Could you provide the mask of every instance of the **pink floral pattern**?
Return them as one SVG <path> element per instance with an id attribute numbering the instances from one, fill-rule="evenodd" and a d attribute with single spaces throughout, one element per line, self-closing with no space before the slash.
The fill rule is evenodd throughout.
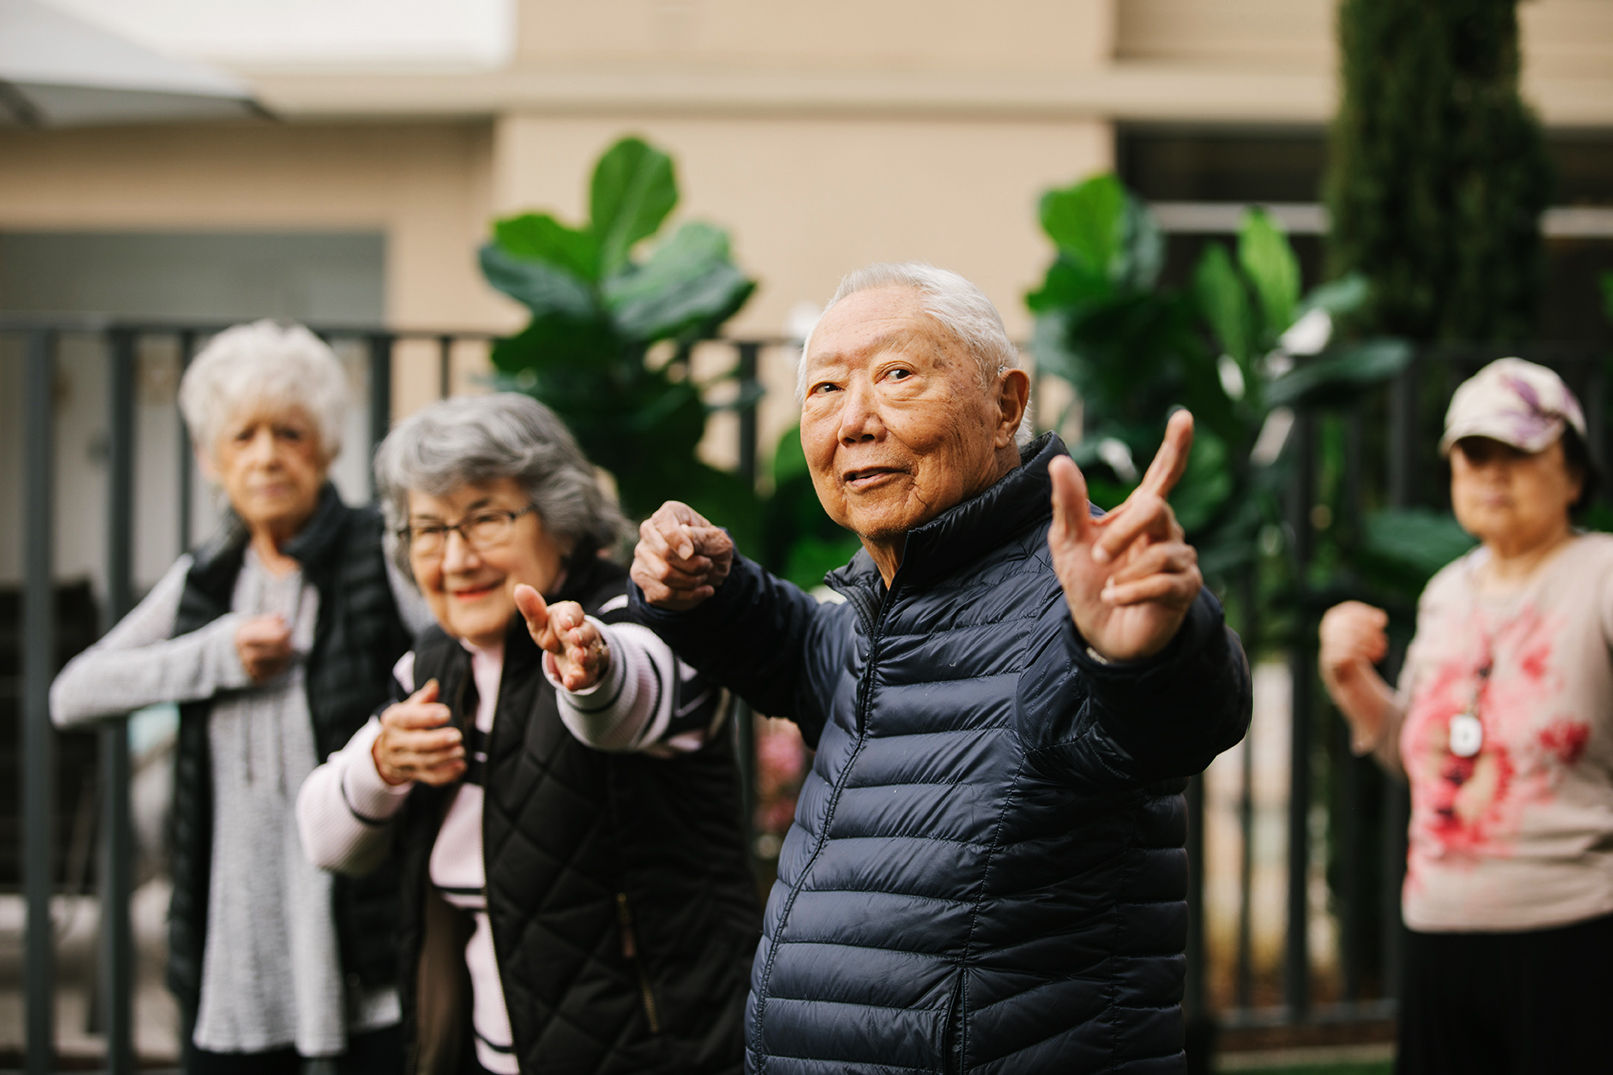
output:
<path id="1" fill-rule="evenodd" d="M 1511 856 L 1524 813 L 1534 805 L 1550 801 L 1564 768 L 1578 763 L 1591 733 L 1584 718 L 1552 710 L 1560 696 L 1561 676 L 1554 666 L 1554 644 L 1564 625 L 1529 605 L 1508 620 L 1492 624 L 1475 608 L 1454 608 L 1438 623 L 1426 625 L 1440 634 L 1436 659 L 1419 684 L 1402 730 L 1401 750 L 1412 789 L 1413 808 L 1407 885 L 1415 888 L 1421 871 L 1435 857 L 1445 866 L 1470 865 L 1483 858 Z M 1475 702 L 1485 730 L 1482 748 L 1474 758 L 1458 758 L 1449 751 L 1450 718 L 1469 709 Z M 1480 673 L 1487 660 L 1493 665 L 1487 677 Z"/>

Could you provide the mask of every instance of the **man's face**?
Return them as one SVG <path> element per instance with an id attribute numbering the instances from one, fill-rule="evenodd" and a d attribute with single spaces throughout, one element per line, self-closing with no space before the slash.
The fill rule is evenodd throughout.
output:
<path id="1" fill-rule="evenodd" d="M 858 535 L 888 582 L 899 565 L 907 531 L 986 489 L 1019 460 L 1013 438 L 1022 407 L 1006 401 L 1001 374 L 990 387 L 982 385 L 977 361 L 951 342 L 945 342 L 919 310 L 918 295 L 907 287 L 889 286 L 855 293 L 839 301 L 819 323 L 804 359 L 804 395 L 801 426 L 802 445 L 819 499 L 830 517 Z"/>

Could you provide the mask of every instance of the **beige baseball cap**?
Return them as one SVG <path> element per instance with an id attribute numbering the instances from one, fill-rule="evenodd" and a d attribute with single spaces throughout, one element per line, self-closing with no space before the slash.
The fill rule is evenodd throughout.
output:
<path id="1" fill-rule="evenodd" d="M 1552 369 L 1515 357 L 1505 357 L 1489 363 L 1455 390 L 1446 414 L 1444 432 L 1438 446 L 1444 456 L 1459 439 L 1476 436 L 1493 439 L 1528 453 L 1540 452 L 1560 438 L 1566 427 L 1572 426 L 1583 439 L 1587 428 L 1580 404 L 1562 379 Z"/>

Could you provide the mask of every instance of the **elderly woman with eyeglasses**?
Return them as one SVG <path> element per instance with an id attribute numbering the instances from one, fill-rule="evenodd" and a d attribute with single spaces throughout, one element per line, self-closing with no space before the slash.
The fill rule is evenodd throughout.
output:
<path id="1" fill-rule="evenodd" d="M 1411 793 L 1407 870 L 1401 899 L 1405 933 L 1396 1070 L 1411 1075 L 1464 1072 L 1504 1075 L 1607 1070 L 1613 1057 L 1613 707 L 1613 536 L 1577 529 L 1572 515 L 1588 501 L 1597 478 L 1581 406 L 1556 372 L 1516 357 L 1493 361 L 1456 389 L 1439 448 L 1449 459 L 1451 503 L 1457 520 L 1480 544 L 1434 576 L 1419 599 L 1416 629 L 1395 689 L 1373 667 L 1388 653 L 1385 611 L 1354 601 L 1336 605 L 1320 621 L 1320 665 L 1325 686 L 1352 729 L 1354 746 L 1406 779 Z"/>
<path id="2" fill-rule="evenodd" d="M 385 1072 L 401 1068 L 393 941 L 397 885 L 386 873 L 359 882 L 332 878 L 307 862 L 298 845 L 292 799 L 322 757 L 344 744 L 390 696 L 391 666 L 409 645 L 406 615 L 423 624 L 426 611 L 383 555 L 380 513 L 345 505 L 326 475 L 337 454 L 349 398 L 345 372 L 333 351 L 304 327 L 263 321 L 228 328 L 199 352 L 182 379 L 178 398 L 202 470 L 228 502 L 222 530 L 214 539 L 179 559 L 123 621 L 65 667 L 51 688 L 51 717 L 61 727 L 78 727 L 157 702 L 180 705 L 171 819 L 168 981 L 180 1005 L 184 1071 L 194 1073 Z"/>
<path id="3" fill-rule="evenodd" d="M 739 784 L 724 694 L 680 663 L 657 637 L 626 619 L 627 570 L 607 557 L 624 524 L 567 430 L 549 410 L 525 395 L 507 393 L 442 400 L 398 424 L 378 451 L 374 466 L 399 565 L 410 573 L 437 619 L 395 669 L 401 701 L 387 708 L 306 781 L 297 806 L 306 851 L 320 866 L 361 874 L 392 857 L 403 864 L 402 960 L 405 1039 L 414 1072 L 712 1072 L 740 1070 L 742 1005 L 760 921 L 741 829 Z"/>

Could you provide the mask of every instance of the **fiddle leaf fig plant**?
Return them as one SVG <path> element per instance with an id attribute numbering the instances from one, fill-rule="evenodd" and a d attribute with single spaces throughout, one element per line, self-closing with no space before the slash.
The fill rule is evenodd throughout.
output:
<path id="1" fill-rule="evenodd" d="M 661 235 L 680 198 L 675 167 L 669 154 L 637 137 L 625 137 L 608 148 L 594 166 L 589 193 L 590 219 L 574 226 L 547 212 L 529 212 L 495 221 L 491 239 L 479 250 L 480 267 L 489 284 L 527 307 L 531 318 L 521 333 L 495 342 L 491 358 L 501 385 L 528 392 L 547 404 L 567 423 L 590 459 L 613 475 L 624 510 L 635 519 L 651 513 L 664 499 L 681 499 L 732 529 L 742 548 L 758 514 L 754 491 L 739 476 L 704 463 L 697 453 L 710 410 L 702 384 L 690 374 L 690 356 L 696 341 L 712 337 L 746 303 L 757 285 L 733 260 L 727 233 L 712 224 L 689 220 Z"/>
<path id="2" fill-rule="evenodd" d="M 1041 285 L 1025 297 L 1035 320 L 1033 346 L 1038 368 L 1070 382 L 1081 409 L 1082 439 L 1070 449 L 1087 474 L 1092 497 L 1101 505 L 1116 505 L 1130 492 L 1157 446 L 1170 409 L 1185 405 L 1196 417 L 1194 449 L 1171 501 L 1208 578 L 1223 580 L 1260 560 L 1279 566 L 1284 532 L 1281 496 L 1286 473 L 1288 433 L 1295 409 L 1343 403 L 1398 373 L 1410 360 L 1410 348 L 1400 340 L 1339 341 L 1332 337 L 1333 319 L 1363 304 L 1369 294 L 1363 280 L 1353 276 L 1303 292 L 1294 249 L 1274 220 L 1256 208 L 1246 212 L 1233 245 L 1209 244 L 1181 287 L 1162 284 L 1163 242 L 1150 210 L 1109 173 L 1043 194 L 1039 216 L 1055 252 Z"/>

